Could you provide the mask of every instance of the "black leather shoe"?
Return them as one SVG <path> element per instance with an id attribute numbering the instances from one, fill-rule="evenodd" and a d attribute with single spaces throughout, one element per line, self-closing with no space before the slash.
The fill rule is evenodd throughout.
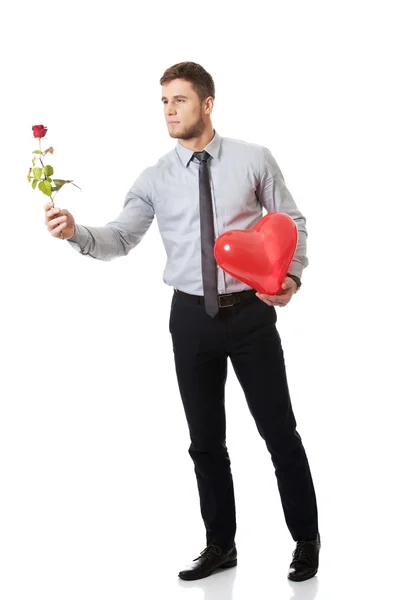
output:
<path id="1" fill-rule="evenodd" d="M 194 580 L 204 578 L 210 576 L 218 569 L 225 569 L 233 567 L 237 565 L 237 551 L 235 545 L 231 550 L 224 552 L 217 546 L 213 544 L 209 544 L 205 550 L 203 550 L 198 558 L 194 559 L 193 564 L 187 569 L 180 572 L 179 577 L 184 580 Z"/>
<path id="2" fill-rule="evenodd" d="M 318 570 L 319 562 L 319 555 L 321 543 L 319 533 L 314 541 L 297 541 L 296 548 L 293 554 L 293 560 L 290 565 L 288 576 L 289 579 L 297 582 L 309 579 L 315 576 Z"/>

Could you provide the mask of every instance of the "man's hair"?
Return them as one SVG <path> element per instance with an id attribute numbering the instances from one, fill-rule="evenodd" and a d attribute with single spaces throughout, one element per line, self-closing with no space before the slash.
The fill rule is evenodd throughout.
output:
<path id="1" fill-rule="evenodd" d="M 194 90 L 202 103 L 209 95 L 215 100 L 215 86 L 212 76 L 200 65 L 193 62 L 181 62 L 169 67 L 164 73 L 160 80 L 160 86 L 179 78 L 190 82 Z"/>

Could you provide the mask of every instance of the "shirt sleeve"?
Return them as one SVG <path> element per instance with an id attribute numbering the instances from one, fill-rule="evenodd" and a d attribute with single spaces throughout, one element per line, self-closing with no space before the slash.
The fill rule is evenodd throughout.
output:
<path id="1" fill-rule="evenodd" d="M 152 201 L 148 172 L 146 168 L 136 180 L 127 193 L 122 210 L 116 219 L 100 227 L 84 226 L 80 224 L 75 224 L 75 235 L 67 241 L 75 250 L 94 259 L 109 261 L 121 256 L 126 256 L 141 240 L 149 228 L 155 216 L 154 205 Z"/>
<path id="2" fill-rule="evenodd" d="M 259 200 L 268 213 L 273 212 L 282 212 L 287 214 L 295 221 L 298 231 L 298 241 L 296 250 L 288 272 L 300 278 L 301 279 L 303 269 L 308 266 L 309 262 L 307 256 L 307 238 L 306 219 L 297 207 L 295 202 L 285 183 L 282 173 L 275 159 L 267 148 L 263 148 L 263 152 L 261 168 L 261 173 L 257 193 Z"/>

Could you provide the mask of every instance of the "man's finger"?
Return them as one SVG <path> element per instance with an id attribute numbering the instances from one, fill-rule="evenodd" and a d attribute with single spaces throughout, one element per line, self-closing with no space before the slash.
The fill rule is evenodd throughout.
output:
<path id="1" fill-rule="evenodd" d="M 266 294 L 257 293 L 256 296 L 263 300 L 267 300 L 271 301 L 275 300 L 276 297 L 275 296 L 271 296 Z"/>
<path id="2" fill-rule="evenodd" d="M 271 306 L 272 304 L 272 300 L 266 299 L 268 298 L 264 295 L 257 293 L 256 295 L 260 300 L 260 301 L 264 302 L 269 305 Z"/>
<path id="3" fill-rule="evenodd" d="M 264 294 L 260 294 L 259 293 L 255 294 L 261 299 L 263 300 L 267 300 L 271 302 L 275 302 L 280 301 L 278 302 L 287 301 L 291 298 L 290 294 L 281 294 L 273 296 Z"/>

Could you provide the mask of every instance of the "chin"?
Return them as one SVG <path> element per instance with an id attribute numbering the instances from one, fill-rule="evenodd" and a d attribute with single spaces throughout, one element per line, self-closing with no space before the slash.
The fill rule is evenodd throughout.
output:
<path id="1" fill-rule="evenodd" d="M 169 134 L 171 138 L 176 138 L 184 140 L 190 140 L 201 135 L 202 129 L 198 127 L 194 126 L 190 126 L 185 129 L 178 130 L 173 128 L 168 128 Z"/>
<path id="2" fill-rule="evenodd" d="M 171 138 L 181 138 L 181 134 L 178 132 L 171 132 L 170 130 L 169 134 Z"/>
<path id="3" fill-rule="evenodd" d="M 175 138 L 181 138 L 183 135 L 184 137 L 184 131 L 175 129 L 174 128 L 168 129 L 170 137 Z"/>

